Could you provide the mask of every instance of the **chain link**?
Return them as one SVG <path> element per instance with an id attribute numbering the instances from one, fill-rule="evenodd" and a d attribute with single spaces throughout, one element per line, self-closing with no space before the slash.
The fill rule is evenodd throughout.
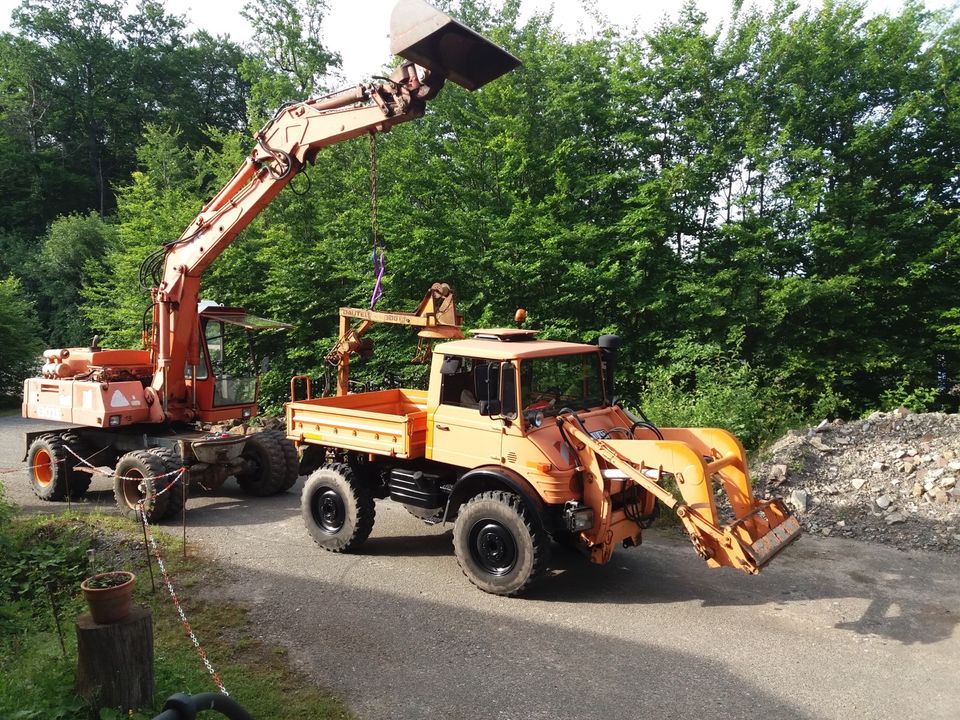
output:
<path id="1" fill-rule="evenodd" d="M 375 281 L 370 302 L 370 309 L 374 307 L 383 295 L 382 283 L 385 270 L 385 253 L 379 233 L 378 212 L 378 179 L 376 143 L 376 134 L 372 131 L 369 135 L 370 161 L 371 207 L 372 259 L 375 272 Z"/>
<path id="2" fill-rule="evenodd" d="M 138 504 L 138 512 L 148 537 L 149 544 L 161 573 L 164 584 L 173 602 L 179 617 L 187 634 L 195 648 L 203 664 L 220 692 L 225 695 L 229 695 L 222 680 L 210 662 L 187 618 L 179 598 L 173 586 L 172 581 L 164 563 L 161 554 L 146 517 L 143 507 L 145 500 L 141 500 Z"/>

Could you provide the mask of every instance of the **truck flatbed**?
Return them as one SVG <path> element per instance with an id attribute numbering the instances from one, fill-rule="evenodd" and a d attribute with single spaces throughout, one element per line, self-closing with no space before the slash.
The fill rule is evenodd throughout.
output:
<path id="1" fill-rule="evenodd" d="M 287 437 L 299 443 L 305 442 L 358 452 L 407 459 L 423 457 L 426 449 L 427 392 L 413 389 L 391 389 L 387 390 L 296 401 L 286 404 Z"/>

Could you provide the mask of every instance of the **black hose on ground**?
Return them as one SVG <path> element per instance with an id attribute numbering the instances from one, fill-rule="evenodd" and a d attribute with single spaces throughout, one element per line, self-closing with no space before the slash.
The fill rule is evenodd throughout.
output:
<path id="1" fill-rule="evenodd" d="M 207 692 L 191 696 L 183 693 L 172 695 L 165 703 L 163 712 L 152 720 L 195 720 L 198 713 L 209 710 L 217 712 L 230 720 L 255 720 L 252 716 L 230 696 L 220 693 Z"/>

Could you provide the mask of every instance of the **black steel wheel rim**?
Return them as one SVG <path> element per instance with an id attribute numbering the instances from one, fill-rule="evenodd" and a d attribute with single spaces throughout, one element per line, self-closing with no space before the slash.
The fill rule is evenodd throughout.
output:
<path id="1" fill-rule="evenodd" d="M 315 494 L 312 506 L 313 517 L 319 528 L 327 534 L 336 534 L 343 528 L 346 517 L 346 510 L 342 499 L 336 491 L 330 488 L 324 488 Z"/>
<path id="2" fill-rule="evenodd" d="M 470 551 L 475 562 L 485 571 L 494 576 L 501 577 L 510 573 L 516 565 L 517 555 L 517 546 L 512 534 L 508 529 L 498 522 L 488 519 L 477 522 L 473 527 L 470 534 Z"/>

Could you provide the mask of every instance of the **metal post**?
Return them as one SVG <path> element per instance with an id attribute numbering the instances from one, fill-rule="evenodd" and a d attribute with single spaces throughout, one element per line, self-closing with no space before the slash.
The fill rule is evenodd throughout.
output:
<path id="1" fill-rule="evenodd" d="M 145 516 L 142 507 L 139 510 L 144 540 L 144 545 L 146 556 L 148 569 L 151 581 L 152 594 L 156 594 L 156 589 L 154 577 L 152 569 L 152 563 L 149 542 L 147 536 Z"/>
<path id="2" fill-rule="evenodd" d="M 58 635 L 59 641 L 64 659 L 66 659 L 67 655 L 64 638 L 60 623 L 58 611 L 53 590 L 54 584 L 55 583 L 49 582 L 46 587 Z"/>
<path id="3" fill-rule="evenodd" d="M 182 506 L 181 510 L 182 516 L 182 550 L 183 558 L 187 559 L 187 545 L 186 522 L 186 507 L 188 494 L 187 491 L 186 470 L 181 469 L 180 480 L 182 496 Z"/>

